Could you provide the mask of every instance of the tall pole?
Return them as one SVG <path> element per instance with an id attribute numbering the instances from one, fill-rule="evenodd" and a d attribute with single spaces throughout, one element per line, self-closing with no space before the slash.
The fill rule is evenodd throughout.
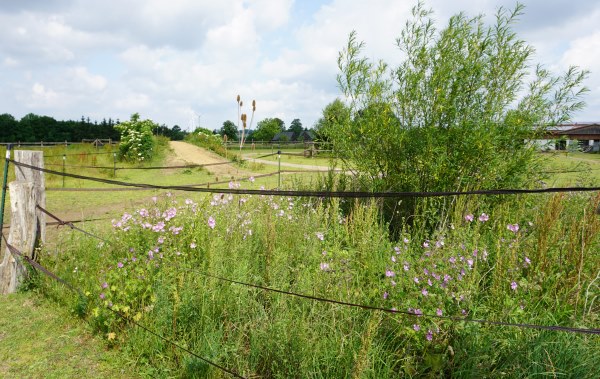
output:
<path id="1" fill-rule="evenodd" d="M 62 171 L 63 174 L 62 179 L 62 186 L 64 189 L 65 185 L 65 168 L 66 158 L 66 154 L 63 154 L 63 158 Z"/>
<path id="2" fill-rule="evenodd" d="M 278 161 L 278 190 L 281 186 L 281 153 L 280 149 L 277 153 Z"/>
<path id="3" fill-rule="evenodd" d="M 6 156 L 4 168 L 3 180 L 1 200 L 0 209 L 0 226 L 3 226 L 4 215 L 5 201 L 6 197 L 7 181 L 8 170 L 9 160 L 11 156 L 10 152 L 12 145 L 7 143 L 6 150 Z M 0 247 L 1 245 L 1 237 L 0 239 Z"/>

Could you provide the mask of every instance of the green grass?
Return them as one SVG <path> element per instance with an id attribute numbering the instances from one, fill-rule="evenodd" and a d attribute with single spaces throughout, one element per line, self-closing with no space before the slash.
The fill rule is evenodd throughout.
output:
<path id="1" fill-rule="evenodd" d="M 575 152 L 554 152 L 542 154 L 546 160 L 546 169 L 549 174 L 546 181 L 549 186 L 591 185 L 596 185 L 600 184 L 600 154 L 594 154 Z M 571 172 L 563 172 L 565 171 L 573 171 Z"/>
<path id="2" fill-rule="evenodd" d="M 467 309 L 472 317 L 514 322 L 598 327 L 598 281 L 600 220 L 588 210 L 597 207 L 597 197 L 584 195 L 540 195 L 519 197 L 494 210 L 489 223 L 465 223 L 463 213 L 452 216 L 452 225 L 430 235 L 408 226 L 403 234 L 410 242 L 392 241 L 375 204 L 262 197 L 221 197 L 215 205 L 209 203 L 213 195 L 175 192 L 170 198 L 162 191 L 93 193 L 49 191 L 47 201 L 49 210 L 89 212 L 94 208 L 116 215 L 141 209 L 178 207 L 177 216 L 166 225 L 185 227 L 180 234 L 157 233 L 133 224 L 131 230 L 113 232 L 108 220 L 84 225 L 116 243 L 111 247 L 63 228 L 52 239 L 52 245 L 42 253 L 42 262 L 73 284 L 92 294 L 83 314 L 105 340 L 109 332 L 116 332 L 118 344 L 138 369 L 153 377 L 224 377 L 221 373 L 141 330 L 111 318 L 99 296 L 104 280 L 111 284 L 106 297 L 140 320 L 146 325 L 207 358 L 243 374 L 269 378 L 290 377 L 344 377 L 367 378 L 408 377 L 549 377 L 555 376 L 593 378 L 600 361 L 600 340 L 596 337 L 413 319 L 399 316 L 384 316 L 233 285 L 205 278 L 197 272 L 206 271 L 234 279 L 345 301 L 405 309 L 416 306 L 431 314 L 440 306 L 446 315 L 461 315 L 461 309 Z M 453 281 L 452 293 L 433 288 L 425 298 L 412 279 L 431 266 L 422 244 L 427 240 L 433 243 L 444 239 L 445 247 L 433 250 L 437 270 L 448 269 L 449 258 L 487 250 L 487 261 L 478 259 L 463 281 Z M 202 171 L 122 172 L 129 182 L 179 183 L 211 176 Z M 322 188 L 325 174 L 282 175 L 283 185 L 289 188 Z M 61 285 L 44 278 L 39 289 L 68 309 L 79 309 Z M 552 156 L 549 169 L 571 168 L 584 158 L 594 165 L 595 155 Z M 278 178 L 274 176 L 241 183 L 243 188 L 276 187 Z M 485 203 L 472 200 L 463 209 L 476 215 L 488 211 Z M 158 247 L 165 256 L 143 264 L 149 250 Z M 392 286 L 384 272 L 397 265 L 397 286 Z M 506 229 L 508 223 L 519 223 L 522 231 L 516 236 Z M 432 343 L 426 341 L 424 332 L 440 327 Z M 397 264 L 390 260 L 396 245 L 403 247 Z M 198 204 L 194 214 L 184 200 L 189 198 Z M 207 223 L 209 215 L 217 219 L 214 230 Z M 258 173 L 245 165 L 239 174 Z M 421 322 L 422 331 L 413 331 L 414 322 Z M 329 263 L 331 271 L 321 270 L 321 263 Z M 524 267 L 524 256 L 531 258 L 531 266 Z M 516 292 L 509 286 L 514 280 L 520 286 Z M 116 262 L 125 262 L 125 270 L 117 269 Z M 408 275 L 400 266 L 409 263 Z M 383 301 L 384 291 L 389 292 L 389 300 Z M 324 233 L 324 241 L 317 239 L 317 233 Z M 162 216 L 151 217 L 153 225 Z M 158 195 L 157 205 L 150 199 Z M 160 234 L 166 241 L 156 242 Z"/>
<path id="3" fill-rule="evenodd" d="M 331 161 L 328 157 L 324 157 L 320 156 L 310 158 L 302 156 L 294 155 L 289 155 L 281 154 L 281 163 L 289 163 L 313 166 L 330 167 Z M 251 163 L 253 157 L 260 157 L 263 153 L 251 154 L 253 155 L 247 154 L 243 156 Z M 277 155 L 261 158 L 260 159 L 269 161 L 274 162 L 278 161 Z M 294 152 L 290 151 L 290 153 L 295 154 L 302 154 L 302 151 Z"/>
<path id="4" fill-rule="evenodd" d="M 260 197 L 218 197 L 214 205 L 205 200 L 195 205 L 183 202 L 187 196 L 163 196 L 155 203 L 143 205 L 152 214 L 161 215 L 169 207 L 177 207 L 177 216 L 166 222 L 166 227 L 183 226 L 182 233 L 156 233 L 140 226 L 140 216 L 129 210 L 138 221 L 126 221 L 130 229 L 117 230 L 113 237 L 116 247 L 98 249 L 96 242 L 80 236 L 64 243 L 61 255 L 45 254 L 41 259 L 65 278 L 92 293 L 86 317 L 105 335 L 114 331 L 119 337 L 120 344 L 157 377 L 222 377 L 222 373 L 137 328 L 122 323 L 105 309 L 109 301 L 132 317 L 204 357 L 246 375 L 273 378 L 301 377 L 366 378 L 454 376 L 459 377 L 517 377 L 558 375 L 592 379 L 600 361 L 600 341 L 598 337 L 406 317 L 401 315 L 389 316 L 267 292 L 210 279 L 200 274 L 205 272 L 260 285 L 349 302 L 402 309 L 417 308 L 431 314 L 442 308 L 445 315 L 460 317 L 463 308 L 474 318 L 526 323 L 588 327 L 598 326 L 598 304 L 591 305 L 599 284 L 593 281 L 597 274 L 600 220 L 585 210 L 597 207 L 598 197 L 582 195 L 524 196 L 495 210 L 488 222 L 465 222 L 460 214 L 452 221 L 455 226 L 429 235 L 418 229 L 407 228 L 403 235 L 409 242 L 391 241 L 375 204 L 351 206 L 349 212 L 342 212 L 343 202 L 325 203 L 295 199 Z M 453 275 L 448 290 L 424 284 L 423 268 Z M 49 282 L 44 286 L 51 296 L 60 296 L 62 286 Z M 522 229 L 517 235 L 507 229 L 507 223 L 519 223 Z M 396 286 L 383 273 L 394 269 Z M 163 216 L 148 216 L 145 220 L 155 225 Z M 423 248 L 425 239 L 432 246 L 443 239 L 444 246 Z M 432 343 L 426 340 L 426 330 L 435 331 Z M 158 248 L 151 260 L 146 260 L 148 250 Z M 210 216 L 217 220 L 214 229 L 206 223 Z M 457 268 L 450 261 L 466 255 Z M 460 267 L 465 267 L 465 278 L 458 280 Z M 467 258 L 473 257 L 473 268 L 466 268 Z M 431 292 L 425 297 L 421 292 L 424 285 Z M 421 284 L 414 285 L 414 276 L 421 276 Z M 486 209 L 470 208 L 477 215 Z M 518 283 L 518 290 L 511 289 L 511 282 Z M 422 330 L 413 330 L 417 322 Z"/>
<path id="5" fill-rule="evenodd" d="M 157 190 L 138 190 L 111 192 L 105 191 L 85 192 L 63 191 L 63 177 L 46 173 L 47 201 L 47 210 L 59 212 L 67 211 L 70 219 L 86 219 L 100 217 L 114 217 L 121 213 L 124 206 L 134 207 L 162 192 Z M 217 176 L 202 168 L 150 170 L 116 170 L 116 177 L 112 169 L 103 169 L 70 167 L 66 166 L 64 172 L 133 183 L 160 185 L 196 185 L 208 183 L 215 188 L 227 188 L 227 182 L 233 180 L 231 176 Z M 106 146 L 97 150 L 90 145 L 72 145 L 67 147 L 59 146 L 44 149 L 46 168 L 62 172 L 62 155 L 67 154 L 66 165 L 81 166 L 113 166 L 113 157 L 111 153 L 117 151 L 116 147 Z M 276 173 L 279 169 L 275 166 L 254 163 L 250 160 L 242 165 L 235 164 L 238 170 L 233 179 L 247 178 L 253 175 L 258 176 L 254 184 L 248 184 L 249 188 L 258 189 L 262 186 L 266 188 L 275 188 L 278 184 L 277 175 L 261 178 L 260 175 Z M 124 189 L 124 187 L 80 179 L 64 177 L 64 188 L 86 189 L 97 188 L 107 189 L 114 188 Z M 164 166 L 171 153 L 164 143 L 153 160 L 142 165 L 125 162 L 117 162 L 117 167 L 133 168 L 151 166 Z M 287 185 L 298 180 L 303 175 L 283 173 L 282 178 L 282 185 Z M 8 182 L 14 180 L 14 167 L 10 166 Z M 312 180 L 322 174 L 304 174 L 307 180 Z M 317 164 L 310 160 L 299 157 L 299 162 L 306 164 Z M 189 197 L 198 200 L 205 195 L 189 193 Z M 5 224 L 10 221 L 10 211 L 5 213 Z M 98 152 L 109 154 L 91 155 Z M 283 171 L 291 168 L 282 167 Z M 5 155 L 2 147 L 1 155 Z M 285 156 L 281 161 L 287 161 Z M 220 184 L 215 182 L 226 182 Z"/>
<path id="6" fill-rule="evenodd" d="M 0 343 L 0 378 L 14 378 L 133 378 L 138 376 L 131 368 L 131 363 L 124 354 L 117 349 L 107 350 L 106 345 L 100 338 L 94 336 L 85 323 L 69 314 L 67 309 L 56 304 L 33 292 L 0 296 Z"/>

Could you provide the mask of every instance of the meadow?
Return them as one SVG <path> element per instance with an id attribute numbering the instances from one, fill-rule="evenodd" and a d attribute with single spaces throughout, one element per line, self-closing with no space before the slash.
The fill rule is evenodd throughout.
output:
<path id="1" fill-rule="evenodd" d="M 38 275 L 29 286 L 90 323 L 109 347 L 120 351 L 139 375 L 152 377 L 221 378 L 230 374 L 170 344 L 134 324 L 138 323 L 204 358 L 244 377 L 286 378 L 499 377 L 551 377 L 596 378 L 600 364 L 600 339 L 594 335 L 462 321 L 458 318 L 594 329 L 600 326 L 600 218 L 595 212 L 600 203 L 597 192 L 495 197 L 502 205 L 491 208 L 477 197 L 457 197 L 456 211 L 442 227 L 429 231 L 407 222 L 399 236 L 391 236 L 376 200 L 363 200 L 208 194 L 174 191 L 77 192 L 48 191 L 47 208 L 56 213 L 79 211 L 85 219 L 101 209 L 114 219 L 85 223 L 86 229 L 101 235 L 106 243 L 62 229 L 41 253 L 41 263 L 83 291 L 84 298 L 67 291 L 64 286 Z M 599 155 L 571 153 L 547 155 L 547 186 L 599 185 Z M 139 183 L 180 184 L 214 179 L 205 170 L 186 171 L 117 171 L 117 179 Z M 277 167 L 240 165 L 240 174 L 222 188 L 275 188 L 278 177 L 249 179 L 245 174 L 274 171 Z M 284 177 L 283 188 L 335 188 L 341 176 L 307 173 Z M 403 312 L 391 313 L 304 298 L 268 289 Z M 291 162 L 321 166 L 326 159 L 289 156 Z M 170 154 L 165 147 L 150 165 L 166 163 Z M 67 180 L 66 186 L 97 187 L 101 185 Z M 46 185 L 60 187 L 63 178 L 48 176 Z M 96 164 L 110 165 L 113 157 L 98 156 Z M 111 178 L 110 169 L 93 174 Z"/>

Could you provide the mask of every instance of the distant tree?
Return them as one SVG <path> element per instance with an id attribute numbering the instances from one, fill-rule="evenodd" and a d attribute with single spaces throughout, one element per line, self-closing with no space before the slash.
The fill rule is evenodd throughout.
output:
<path id="1" fill-rule="evenodd" d="M 170 140 L 178 141 L 183 140 L 185 136 L 187 133 L 181 129 L 178 125 L 174 125 L 171 129 L 171 134 L 169 137 L 172 139 Z"/>
<path id="2" fill-rule="evenodd" d="M 276 134 L 285 130 L 283 121 L 277 118 L 267 118 L 258 122 L 256 131 L 252 135 L 253 140 L 258 141 L 271 141 Z"/>
<path id="3" fill-rule="evenodd" d="M 236 126 L 232 121 L 228 120 L 223 123 L 223 124 L 222 128 L 218 131 L 221 136 L 227 135 L 228 140 L 231 141 L 237 141 L 238 139 L 238 131 Z"/>
<path id="4" fill-rule="evenodd" d="M 341 126 L 346 125 L 350 122 L 350 109 L 338 98 L 326 106 L 322 111 L 323 115 L 314 125 L 314 129 L 317 139 L 321 141 L 327 141 L 327 130 L 330 129 Z"/>
<path id="5" fill-rule="evenodd" d="M 197 134 L 200 133 L 210 135 L 217 134 L 219 133 L 215 133 L 215 132 L 203 127 L 197 127 L 194 131 L 193 133 Z"/>
<path id="6" fill-rule="evenodd" d="M 303 127 L 301 122 L 300 119 L 297 118 L 292 121 L 288 130 L 289 131 L 293 132 L 297 135 L 303 132 Z"/>
<path id="7" fill-rule="evenodd" d="M 24 136 L 26 141 L 30 142 L 37 141 L 56 141 L 55 133 L 57 128 L 57 122 L 54 118 L 46 116 L 41 116 L 31 113 L 29 113 L 20 120 L 20 128 L 26 135 Z"/>
<path id="8" fill-rule="evenodd" d="M 285 122 L 282 120 L 278 118 L 274 118 L 275 122 L 277 122 L 281 131 L 285 131 L 286 127 L 285 129 Z"/>
<path id="9" fill-rule="evenodd" d="M 0 141 L 5 142 L 13 142 L 17 141 L 16 136 L 17 131 L 19 124 L 17 120 L 13 116 L 9 114 L 0 114 Z"/>
<path id="10" fill-rule="evenodd" d="M 30 113 L 17 121 L 11 114 L 4 114 L 0 115 L 0 141 L 5 142 L 35 142 L 44 141 L 49 142 L 80 141 L 83 139 L 94 139 L 98 138 L 105 139 L 119 140 L 120 136 L 119 131 L 115 129 L 113 119 L 100 121 L 88 122 L 89 118 L 82 116 L 79 121 L 70 120 L 64 121 L 59 121 L 49 116 L 43 116 Z"/>

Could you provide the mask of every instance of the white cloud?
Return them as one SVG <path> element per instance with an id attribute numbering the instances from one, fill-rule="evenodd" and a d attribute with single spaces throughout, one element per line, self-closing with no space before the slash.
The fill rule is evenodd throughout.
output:
<path id="1" fill-rule="evenodd" d="M 5 57 L 3 60 L 3 65 L 7 67 L 15 67 L 19 65 L 19 61 L 11 57 Z"/>
<path id="2" fill-rule="evenodd" d="M 53 90 L 48 88 L 41 84 L 36 82 L 31 89 L 31 95 L 29 99 L 31 105 L 38 106 L 44 108 L 52 107 L 59 105 L 59 94 Z"/>
<path id="3" fill-rule="evenodd" d="M 86 90 L 97 91 L 101 91 L 105 89 L 107 85 L 107 80 L 103 76 L 99 75 L 92 74 L 84 67 L 76 67 L 71 70 L 74 78 L 78 83 L 81 83 Z"/>
<path id="4" fill-rule="evenodd" d="M 150 100 L 147 94 L 141 93 L 132 93 L 134 94 L 129 94 L 121 98 L 116 99 L 114 105 L 120 110 L 131 113 L 136 113 L 130 110 L 135 109 L 146 110 L 150 103 Z"/>
<path id="5" fill-rule="evenodd" d="M 186 127 L 193 112 L 201 114 L 201 125 L 212 129 L 220 127 L 223 121 L 237 117 L 235 97 L 239 93 L 248 105 L 253 98 L 257 100 L 257 120 L 277 116 L 289 123 L 294 118 L 300 118 L 305 126 L 310 126 L 318 118 L 323 107 L 337 96 L 339 91 L 336 87 L 337 57 L 351 30 L 357 30 L 359 39 L 366 42 L 365 55 L 372 59 L 382 59 L 393 65 L 403 57 L 394 43 L 417 1 L 373 0 L 294 1 L 290 0 L 127 0 L 115 1 L 57 0 L 52 2 L 0 3 L 0 77 L 4 84 L 0 89 L 1 106 L 15 116 L 37 111 L 59 118 L 98 117 L 128 118 L 131 113 L 138 112 L 161 123 Z M 600 59 L 598 53 L 600 6 L 597 1 L 585 0 L 576 2 L 531 0 L 516 30 L 540 52 L 535 61 L 541 61 L 554 70 L 562 70 L 571 62 L 591 69 L 589 103 L 600 107 Z M 464 8 L 470 16 L 485 12 L 491 19 L 498 4 L 513 8 L 514 0 L 453 1 L 431 0 L 425 5 L 434 8 L 438 27 L 443 27 L 449 16 Z M 588 119 L 600 119 L 593 108 L 580 117 Z"/>
<path id="6" fill-rule="evenodd" d="M 561 60 L 562 65 L 565 66 L 576 65 L 585 68 L 590 69 L 597 66 L 600 61 L 600 28 L 591 34 L 583 36 L 574 40 L 570 43 L 569 47 L 563 54 Z"/>

